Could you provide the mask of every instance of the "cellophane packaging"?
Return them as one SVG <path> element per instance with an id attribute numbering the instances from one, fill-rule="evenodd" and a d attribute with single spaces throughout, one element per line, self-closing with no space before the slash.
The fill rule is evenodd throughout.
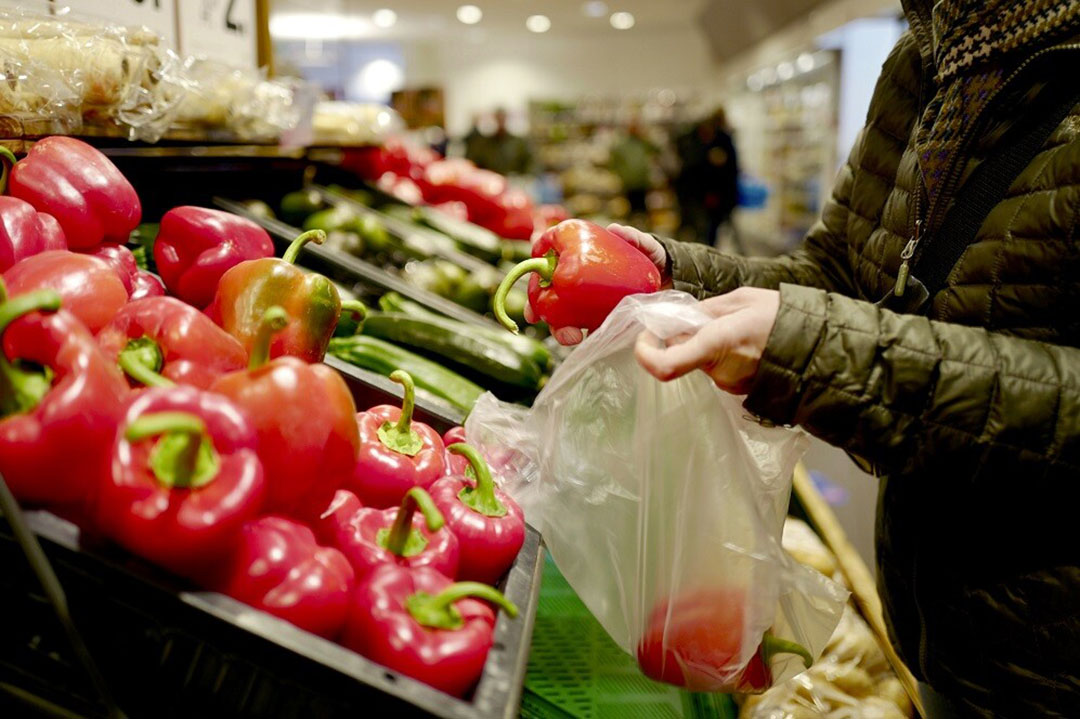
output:
<path id="1" fill-rule="evenodd" d="M 670 291 L 629 297 L 555 371 L 531 408 L 505 404 L 489 394 L 482 396 L 466 422 L 467 439 L 487 456 L 504 488 L 522 505 L 529 521 L 538 526 L 558 568 L 614 641 L 637 659 L 648 676 L 697 691 L 759 692 L 806 669 L 799 654 L 763 652 L 764 638 L 793 641 L 818 658 L 841 617 L 848 592 L 785 554 L 780 541 L 790 495 L 793 469 L 809 442 L 799 430 L 763 426 L 747 416 L 739 398 L 720 391 L 703 372 L 695 372 L 663 384 L 642 370 L 632 352 L 638 335 L 646 328 L 664 341 L 696 330 L 710 320 L 688 294 Z"/>
<path id="2" fill-rule="evenodd" d="M 0 83 L 0 113 L 21 122 L 27 135 L 39 132 L 74 132 L 86 125 L 116 124 L 125 129 L 131 138 L 156 142 L 168 127 L 188 86 L 178 56 L 162 46 L 160 37 L 146 28 L 119 26 L 80 17 L 67 6 L 57 6 L 56 15 L 45 15 L 17 7 L 0 9 L 0 64 L 5 82 Z"/>

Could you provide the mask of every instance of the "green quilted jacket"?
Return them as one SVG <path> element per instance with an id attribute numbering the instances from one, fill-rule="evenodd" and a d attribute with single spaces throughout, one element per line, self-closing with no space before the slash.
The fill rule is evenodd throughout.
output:
<path id="1" fill-rule="evenodd" d="M 935 80 L 920 15 L 884 65 L 864 129 L 815 227 L 799 250 L 779 258 L 738 258 L 701 246 L 664 240 L 675 288 L 704 298 L 745 285 L 780 289 L 781 307 L 745 406 L 757 416 L 779 424 L 796 425 L 870 463 L 881 478 L 876 539 L 879 583 L 893 642 L 917 676 L 954 700 L 966 715 L 985 717 L 1080 717 L 1080 236 L 1080 106 L 1065 120 L 987 218 L 950 275 L 947 286 L 932 299 L 928 316 L 896 313 L 874 305 L 895 285 L 902 250 L 911 236 L 921 177 L 911 141 Z M 1080 49 L 1063 48 L 1047 57 L 1046 71 L 1078 72 Z M 971 167 L 994 148 L 985 138 L 965 149 L 964 162 Z M 1009 114 L 1016 108 L 990 108 L 986 111 Z"/>

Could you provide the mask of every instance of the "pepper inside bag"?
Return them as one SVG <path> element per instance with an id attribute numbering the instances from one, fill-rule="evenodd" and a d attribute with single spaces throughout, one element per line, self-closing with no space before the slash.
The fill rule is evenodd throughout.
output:
<path id="1" fill-rule="evenodd" d="M 793 468 L 808 443 L 798 430 L 762 426 L 748 418 L 740 399 L 718 390 L 704 373 L 693 373 L 668 383 L 657 382 L 637 364 L 632 348 L 639 333 L 646 328 L 664 341 L 694 330 L 709 320 L 689 295 L 672 291 L 627 297 L 554 373 L 530 410 L 500 402 L 488 393 L 480 399 L 465 425 L 469 443 L 480 448 L 509 492 L 541 530 L 557 566 L 615 642 L 634 656 L 647 676 L 696 691 L 759 692 L 804 670 L 820 655 L 842 614 L 847 592 L 818 573 L 793 561 L 779 541 L 789 501 Z"/>

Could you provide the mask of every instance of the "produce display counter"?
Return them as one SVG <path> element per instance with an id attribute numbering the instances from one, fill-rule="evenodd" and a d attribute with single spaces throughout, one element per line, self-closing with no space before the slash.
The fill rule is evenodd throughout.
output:
<path id="1" fill-rule="evenodd" d="M 523 548 L 499 588 L 521 609 L 516 619 L 499 613 L 492 646 L 479 683 L 469 699 L 459 700 L 381 666 L 345 648 L 218 593 L 192 590 L 161 570 L 95 538 L 82 536 L 77 525 L 48 511 L 25 512 L 28 524 L 39 538 L 67 596 L 67 605 L 94 661 L 119 704 L 134 717 L 222 716 L 296 719 L 354 717 L 361 706 L 381 716 L 432 716 L 450 719 L 508 719 L 517 715 L 537 605 L 543 558 L 539 533 L 529 527 Z M 108 717 L 28 565 L 6 519 L 0 516 L 0 595 L 6 616 L 17 617 L 0 635 L 0 716 L 25 716 L 31 705 L 46 715 Z M 403 390 L 382 377 L 330 361 L 343 375 L 359 406 L 399 402 Z M 417 402 L 416 418 L 443 432 L 461 418 Z"/>

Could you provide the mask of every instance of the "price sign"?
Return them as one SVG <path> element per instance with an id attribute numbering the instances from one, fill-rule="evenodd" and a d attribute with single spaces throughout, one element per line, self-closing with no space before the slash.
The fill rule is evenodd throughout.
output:
<path id="1" fill-rule="evenodd" d="M 253 68 L 257 66 L 257 34 L 255 0 L 182 0 L 179 7 L 180 49 L 184 54 L 216 60 L 235 66 Z"/>
<path id="2" fill-rule="evenodd" d="M 178 40 L 176 26 L 176 3 L 182 0 L 78 0 L 78 2 L 65 2 L 61 1 L 54 6 L 58 9 L 64 6 L 70 7 L 75 17 L 91 20 L 101 20 L 124 26 L 144 26 L 159 34 L 167 46 L 176 49 Z"/>

